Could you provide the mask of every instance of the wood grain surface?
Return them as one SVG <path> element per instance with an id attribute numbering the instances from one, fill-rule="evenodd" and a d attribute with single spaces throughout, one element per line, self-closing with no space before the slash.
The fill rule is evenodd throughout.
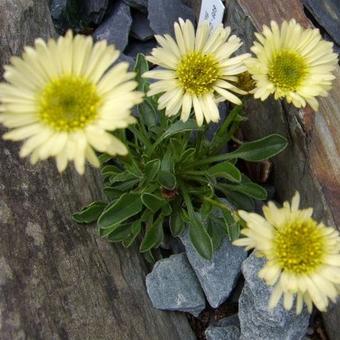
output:
<path id="1" fill-rule="evenodd" d="M 330 226 L 334 226 L 340 230 L 340 71 L 338 66 L 335 72 L 336 79 L 333 84 L 333 88 L 327 98 L 319 98 L 320 106 L 318 112 L 314 112 L 309 108 L 299 110 L 284 102 L 279 102 L 270 98 L 264 102 L 250 98 L 246 99 L 245 105 L 249 120 L 243 127 L 245 135 L 250 139 L 258 138 L 270 133 L 280 133 L 286 136 L 289 141 L 289 147 L 273 160 L 274 170 L 274 180 L 278 195 L 281 201 L 291 198 L 295 190 L 299 190 L 302 196 L 302 205 L 314 207 L 314 216 Z M 302 2 L 298 0 L 256 0 L 226 0 L 227 13 L 225 19 L 225 24 L 231 26 L 234 33 L 238 35 L 244 42 L 242 49 L 248 52 L 254 40 L 254 31 L 261 31 L 263 25 L 269 25 L 271 20 L 280 22 L 294 18 L 305 27 L 311 27 L 312 23 L 305 15 Z M 331 340 L 340 340 L 339 326 L 336 320 L 340 320 L 340 303 L 331 307 L 323 317 Z"/>
<path id="2" fill-rule="evenodd" d="M 113 246 L 97 238 L 95 228 L 75 224 L 70 219 L 72 212 L 100 196 L 101 183 L 96 172 L 88 168 L 85 176 L 81 177 L 69 168 L 63 175 L 57 173 L 54 161 L 47 161 L 35 167 L 18 157 L 18 144 L 4 142 L 1 138 L 0 146 L 0 339 L 8 340 L 17 339 L 74 339 L 153 340 L 165 339 L 176 340 L 195 339 L 184 314 L 162 312 L 153 308 L 147 296 L 144 279 L 147 269 L 137 249 L 126 250 L 119 245 Z M 0 0 L 0 68 L 7 63 L 11 55 L 20 54 L 25 44 L 32 44 L 34 38 L 41 37 L 45 38 L 55 35 L 46 0 Z"/>

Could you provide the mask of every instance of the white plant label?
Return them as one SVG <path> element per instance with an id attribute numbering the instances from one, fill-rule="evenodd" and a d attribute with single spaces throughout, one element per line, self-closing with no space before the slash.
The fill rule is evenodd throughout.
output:
<path id="1" fill-rule="evenodd" d="M 221 0 L 202 0 L 201 8 L 200 12 L 199 23 L 200 23 L 204 21 L 208 21 L 210 26 L 215 29 L 222 21 L 225 8 Z"/>

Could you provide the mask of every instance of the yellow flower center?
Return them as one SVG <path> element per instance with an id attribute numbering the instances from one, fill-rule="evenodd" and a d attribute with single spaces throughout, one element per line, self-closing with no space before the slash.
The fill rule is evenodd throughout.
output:
<path id="1" fill-rule="evenodd" d="M 199 52 L 192 52 L 183 56 L 178 65 L 177 70 L 178 81 L 179 81 L 181 87 L 190 94 L 193 95 L 200 96 L 213 91 L 213 86 L 219 76 L 219 72 L 218 63 L 212 55 L 207 54 L 203 54 Z"/>
<path id="2" fill-rule="evenodd" d="M 97 93 L 96 88 L 90 81 L 83 77 L 72 75 L 65 75 L 52 81 L 43 89 L 38 99 L 39 111 L 39 116 L 40 120 L 57 131 L 63 131 L 68 132 L 82 129 L 96 119 L 101 101 Z"/>
<path id="3" fill-rule="evenodd" d="M 310 219 L 295 219 L 289 222 L 283 227 L 277 230 L 273 242 L 274 257 L 275 259 L 282 269 L 295 274 L 307 274 L 312 272 L 316 269 L 323 263 L 326 244 L 325 236 L 321 232 L 316 223 L 313 219 L 309 218 Z"/>
<path id="4" fill-rule="evenodd" d="M 269 72 L 268 76 L 270 81 L 278 88 L 284 91 L 295 91 L 298 87 L 303 81 L 308 73 L 308 67 L 303 57 L 295 52 L 284 50 L 282 50 L 274 56 L 271 63 L 269 67 Z"/>

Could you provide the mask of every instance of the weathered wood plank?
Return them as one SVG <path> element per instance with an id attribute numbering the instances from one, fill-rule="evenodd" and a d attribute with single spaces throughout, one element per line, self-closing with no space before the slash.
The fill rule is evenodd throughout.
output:
<path id="1" fill-rule="evenodd" d="M 239 0 L 239 4 L 246 15 L 250 16 L 252 21 L 257 29 L 261 29 L 264 24 L 269 24 L 271 20 L 275 20 L 279 22 L 293 18 L 294 18 L 302 25 L 306 27 L 310 25 L 309 21 L 306 17 L 303 11 L 303 6 L 299 0 L 288 0 L 284 1 L 270 0 L 253 1 L 245 0 Z"/>
<path id="2" fill-rule="evenodd" d="M 322 203 L 316 210 L 316 214 L 321 218 L 325 216 L 327 222 L 340 228 L 340 159 L 339 155 L 340 151 L 340 106 L 340 71 L 339 66 L 335 73 L 336 79 L 332 90 L 327 98 L 320 98 L 320 110 L 314 114 L 310 109 L 298 110 L 285 104 L 282 109 L 291 127 L 289 131 L 293 139 L 293 144 L 300 144 L 301 158 L 308 159 L 307 165 L 315 183 L 314 186 L 319 186 L 321 196 L 307 199 L 308 204 L 315 203 L 310 199 L 325 200 L 327 210 Z M 255 29 L 261 30 L 263 24 L 269 24 L 271 20 L 281 21 L 285 19 L 295 18 L 305 27 L 312 25 L 304 14 L 302 4 L 297 0 L 279 1 L 272 1 L 264 0 L 255 2 L 246 0 L 240 0 L 239 2 L 244 17 L 250 18 L 250 22 L 254 24 Z M 248 126 L 255 134 L 268 127 L 270 131 L 275 131 L 279 126 L 271 121 L 274 115 L 280 115 L 281 107 L 276 107 L 274 112 L 271 101 L 263 104 L 250 99 L 247 103 L 251 106 L 255 105 L 254 109 L 248 108 L 252 115 Z M 272 107 L 267 117 L 259 117 L 259 120 L 266 119 L 265 126 L 259 126 L 254 115 L 259 111 L 259 107 Z M 291 172 L 295 170 L 285 165 L 288 155 L 282 154 L 276 161 L 279 174 L 287 168 Z M 283 198 L 289 197 L 294 189 L 293 182 L 287 189 L 286 178 L 279 188 Z M 247 36 L 244 49 L 249 50 L 253 39 L 253 34 L 243 32 L 243 27 L 236 28 L 243 36 Z M 310 190 L 310 186 L 299 180 L 297 188 L 305 192 L 304 187 Z M 302 178 L 294 175 L 288 178 L 294 181 L 294 177 Z M 230 11 L 228 17 L 232 21 Z M 300 158 L 293 155 L 294 160 Z M 281 119 L 283 123 L 286 119 Z"/>
<path id="3" fill-rule="evenodd" d="M 308 206 L 313 206 L 315 210 L 314 216 L 328 224 L 335 226 L 340 230 L 340 93 L 340 71 L 338 67 L 335 73 L 336 79 L 332 90 L 327 98 L 320 98 L 320 110 L 315 113 L 308 109 L 298 110 L 290 105 L 269 99 L 263 102 L 250 98 L 246 99 L 246 110 L 250 119 L 244 127 L 245 133 L 249 139 L 257 138 L 276 131 L 286 136 L 289 141 L 289 146 L 286 151 L 274 159 L 274 177 L 278 195 L 281 200 L 289 199 L 293 194 L 295 190 L 299 190 L 303 198 L 303 205 Z M 271 20 L 281 21 L 294 18 L 304 26 L 308 27 L 312 25 L 304 14 L 302 3 L 298 0 L 257 0 L 226 0 L 227 12 L 225 23 L 231 26 L 233 30 L 244 42 L 243 50 L 248 51 L 254 39 L 254 31 L 262 30 L 262 24 L 269 24 Z M 338 324 L 334 321 L 340 319 L 340 303 L 325 314 L 325 323 L 331 339 L 339 339 Z"/>
<path id="4" fill-rule="evenodd" d="M 95 171 L 88 169 L 82 178 L 70 169 L 62 176 L 58 174 L 52 161 L 33 167 L 18 157 L 18 145 L 0 140 L 0 339 L 112 339 L 116 340 L 135 339 L 195 339 L 184 315 L 161 312 L 152 307 L 146 293 L 144 278 L 147 269 L 136 249 L 127 250 L 119 246 L 112 246 L 96 237 L 95 229 L 77 225 L 70 220 L 71 213 L 86 203 L 100 196 L 101 183 Z M 24 45 L 31 44 L 36 37 L 46 38 L 55 34 L 47 5 L 47 0 L 0 0 L 0 65 L 7 63 L 10 56 L 21 52 Z"/>

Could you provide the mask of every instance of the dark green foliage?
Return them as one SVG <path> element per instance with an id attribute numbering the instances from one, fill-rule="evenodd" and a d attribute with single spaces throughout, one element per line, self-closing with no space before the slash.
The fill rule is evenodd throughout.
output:
<path id="1" fill-rule="evenodd" d="M 266 190 L 242 174 L 236 166 L 237 160 L 258 161 L 275 156 L 287 146 L 287 141 L 279 135 L 272 135 L 253 142 L 243 143 L 237 150 L 224 154 L 219 154 L 219 150 L 232 139 L 234 133 L 245 118 L 241 107 L 235 107 L 217 131 L 211 143 L 206 139 L 204 128 L 198 128 L 194 119 L 183 122 L 176 117 L 165 117 L 164 112 L 157 111 L 157 98 L 147 98 L 138 108 L 138 123 L 121 133 L 120 137 L 129 148 L 129 156 L 111 159 L 101 154 L 101 169 L 107 201 L 104 208 L 103 203 L 94 203 L 73 216 L 77 222 L 89 223 L 97 219 L 97 223 L 100 235 L 112 242 L 122 242 L 125 247 L 129 247 L 141 233 L 140 250 L 152 261 L 152 249 L 156 248 L 163 242 L 166 227 L 174 237 L 180 235 L 188 225 L 191 241 L 200 255 L 208 259 L 220 245 L 224 237 L 228 237 L 232 240 L 239 236 L 242 221 L 238 218 L 236 210 L 240 208 L 250 210 L 254 209 L 254 199 L 265 200 L 267 196 Z M 136 72 L 140 90 L 146 91 L 149 85 L 140 75 L 147 70 L 147 62 L 139 54 L 136 65 Z"/>

